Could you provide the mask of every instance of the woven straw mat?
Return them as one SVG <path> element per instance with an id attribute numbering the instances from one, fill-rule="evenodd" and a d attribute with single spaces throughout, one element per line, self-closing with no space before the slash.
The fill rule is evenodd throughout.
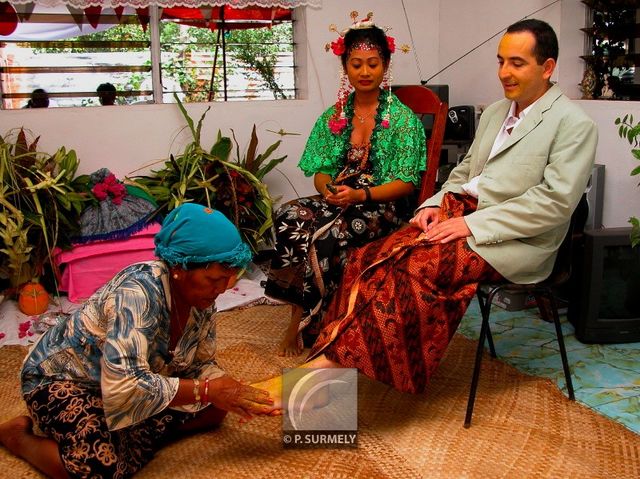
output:
<path id="1" fill-rule="evenodd" d="M 548 380 L 524 375 L 500 361 L 487 358 L 483 363 L 472 427 L 464 430 L 463 421 L 476 343 L 456 335 L 426 395 L 403 394 L 360 375 L 358 389 L 359 433 L 357 449 L 324 449 L 284 450 L 281 439 L 281 418 L 259 418 L 241 425 L 235 416 L 228 416 L 220 429 L 186 438 L 163 449 L 136 477 L 141 478 L 349 478 L 540 478 L 640 478 L 640 437 L 618 424 L 567 398 Z M 234 377 L 249 381 L 265 379 L 301 362 L 303 357 L 292 359 L 280 358 L 274 352 L 291 312 L 286 306 L 262 306 L 221 313 L 218 318 L 219 361 Z M 26 411 L 19 394 L 18 372 L 25 348 L 12 346 L 0 348 L 0 422 Z M 32 468 L 0 447 L 0 477 L 41 477 Z"/>

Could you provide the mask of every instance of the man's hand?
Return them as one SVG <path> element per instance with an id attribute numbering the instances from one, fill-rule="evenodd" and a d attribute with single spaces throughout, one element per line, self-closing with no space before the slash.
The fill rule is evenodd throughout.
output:
<path id="1" fill-rule="evenodd" d="M 471 236 L 472 234 L 466 223 L 464 217 L 456 217 L 441 221 L 434 225 L 430 225 L 424 235 L 427 240 L 431 242 L 447 243 L 456 239 Z"/>
<path id="2" fill-rule="evenodd" d="M 273 410 L 273 401 L 268 392 L 251 386 L 245 385 L 227 375 L 222 377 L 209 380 L 208 400 L 217 408 L 240 415 L 242 419 L 246 421 L 251 419 L 256 415 L 263 415 L 270 414 Z"/>
<path id="3" fill-rule="evenodd" d="M 428 231 L 438 224 L 439 220 L 440 207 L 426 207 L 419 210 L 416 214 L 409 222 L 416 227 L 421 229 L 424 233 Z"/>

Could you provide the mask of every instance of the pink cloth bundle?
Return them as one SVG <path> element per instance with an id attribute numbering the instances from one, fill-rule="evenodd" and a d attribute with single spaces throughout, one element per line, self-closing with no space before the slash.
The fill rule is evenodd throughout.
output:
<path id="1" fill-rule="evenodd" d="M 125 267 L 134 263 L 156 259 L 154 252 L 154 237 L 161 227 L 160 223 L 153 223 L 137 233 L 124 240 L 118 240 L 100 241 L 76 245 L 71 250 L 63 251 L 57 248 L 54 252 L 54 261 L 58 270 L 59 290 L 68 292 L 68 299 L 73 302 L 81 302 L 85 300 L 113 277 L 117 273 Z"/>

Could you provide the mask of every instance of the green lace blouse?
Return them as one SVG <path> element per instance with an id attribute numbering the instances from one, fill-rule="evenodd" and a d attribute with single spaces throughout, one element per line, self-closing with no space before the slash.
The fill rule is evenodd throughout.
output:
<path id="1" fill-rule="evenodd" d="M 375 126 L 370 139 L 371 146 L 369 157 L 373 167 L 375 185 L 379 185 L 398 179 L 420 185 L 421 171 L 426 170 L 426 145 L 424 127 L 417 116 L 393 94 L 383 90 L 380 94 Z M 327 123 L 335 111 L 335 106 L 330 107 L 317 120 L 307 141 L 305 149 L 298 165 L 307 177 L 319 173 L 325 173 L 334 178 L 342 170 L 348 149 L 352 130 L 353 106 L 354 96 L 352 92 L 345 106 L 345 113 L 348 119 L 346 128 L 339 134 L 332 134 Z M 388 95 L 392 95 L 392 101 L 389 110 L 390 116 L 388 129 L 381 125 L 382 117 L 386 112 Z"/>

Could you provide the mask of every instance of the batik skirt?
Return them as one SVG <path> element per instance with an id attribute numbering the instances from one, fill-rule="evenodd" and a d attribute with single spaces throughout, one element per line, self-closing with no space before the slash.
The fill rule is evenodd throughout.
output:
<path id="1" fill-rule="evenodd" d="M 422 392 L 436 369 L 461 319 L 476 291 L 479 281 L 500 279 L 501 275 L 468 246 L 465 238 L 443 244 L 425 241 L 420 228 L 408 227 L 352 252 L 345 268 L 342 281 L 343 287 L 337 290 L 320 325 L 321 330 L 310 354 L 310 359 L 322 353 L 344 367 L 353 367 L 370 377 L 388 384 L 401 391 L 415 393 Z M 477 202 L 473 197 L 449 193 L 444 196 L 440 213 L 440 220 L 465 215 L 475 210 Z"/>
<path id="2" fill-rule="evenodd" d="M 275 223 L 276 237 L 275 255 L 272 259 L 265 291 L 266 295 L 303 307 L 303 321 L 301 329 L 308 326 L 307 333 L 314 335 L 317 322 L 324 312 L 326 298 L 330 298 L 339 284 L 349 248 L 358 247 L 397 230 L 402 222 L 396 202 L 355 204 L 344 208 L 328 204 L 321 195 L 294 200 L 285 204 L 278 210 Z"/>
<path id="3" fill-rule="evenodd" d="M 194 413 L 187 413 L 171 410 L 165 410 L 137 424 L 111 432 L 107 426 L 100 391 L 94 387 L 71 381 L 56 381 L 37 388 L 24 397 L 30 414 L 35 423 L 44 434 L 58 443 L 60 456 L 69 476 L 75 478 L 118 478 L 129 478 L 152 459 L 156 451 L 169 441 L 176 438 L 178 428 L 187 421 L 195 417 Z"/>

